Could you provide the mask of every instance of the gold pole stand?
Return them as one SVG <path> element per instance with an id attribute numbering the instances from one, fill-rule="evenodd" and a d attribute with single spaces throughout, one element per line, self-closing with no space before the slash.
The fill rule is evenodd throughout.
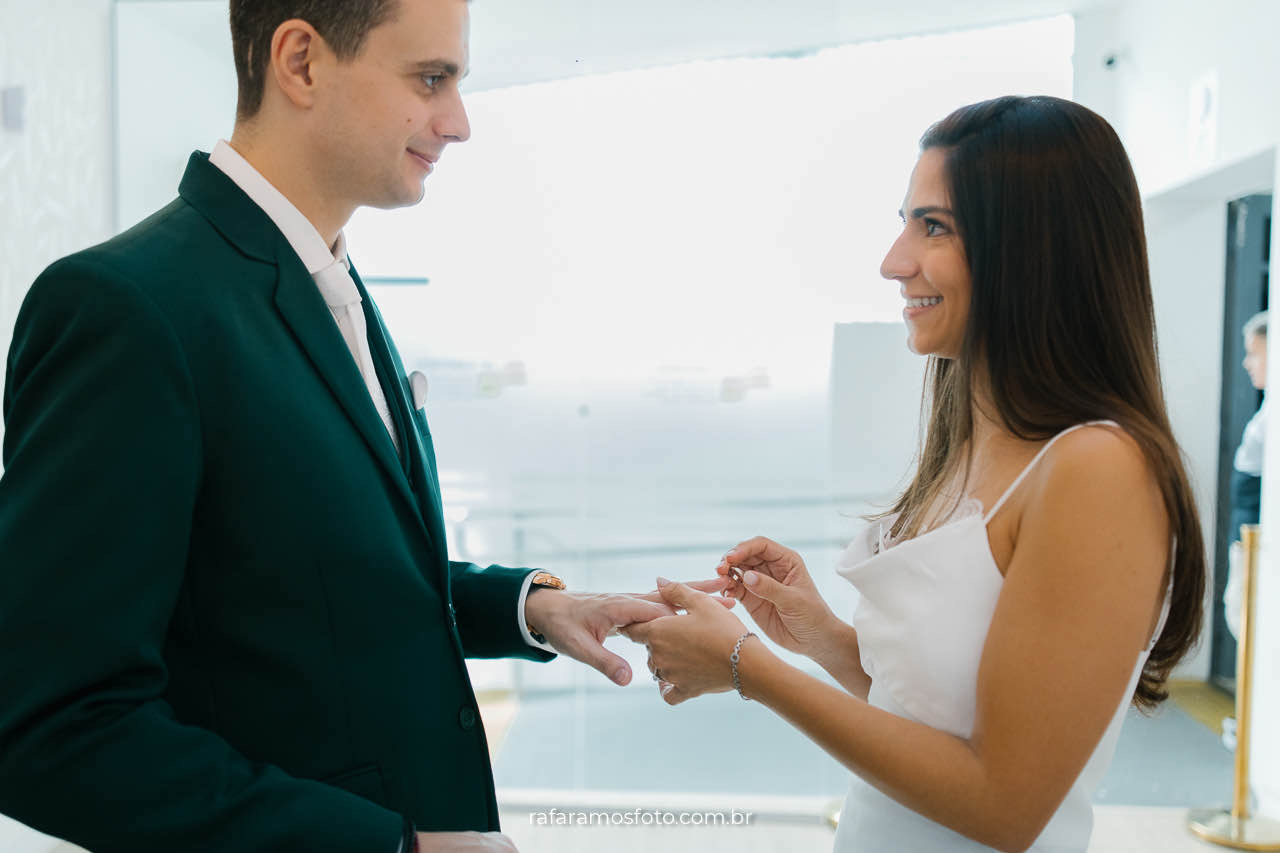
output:
<path id="1" fill-rule="evenodd" d="M 1207 841 L 1233 849 L 1263 851 L 1280 851 L 1280 822 L 1249 814 L 1249 760 L 1251 713 L 1251 686 L 1255 624 L 1255 596 L 1259 529 L 1257 525 L 1241 525 L 1244 575 L 1241 632 L 1238 649 L 1236 702 L 1237 740 L 1235 754 L 1234 795 L 1232 809 L 1195 809 L 1188 812 L 1188 828 L 1195 835 Z"/>

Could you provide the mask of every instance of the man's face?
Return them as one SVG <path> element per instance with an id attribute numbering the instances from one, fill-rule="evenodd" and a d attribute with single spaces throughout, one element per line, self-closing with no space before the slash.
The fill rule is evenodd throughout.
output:
<path id="1" fill-rule="evenodd" d="M 317 146 L 329 171 L 325 182 L 354 205 L 391 208 L 416 204 L 424 196 L 424 181 L 448 143 L 465 141 L 471 132 L 459 90 L 459 81 L 468 69 L 469 16 L 466 0 L 398 0 L 398 10 L 392 19 L 369 31 L 358 55 L 348 62 L 327 65 L 329 78 L 317 103 Z"/>
<path id="2" fill-rule="evenodd" d="M 1254 334 L 1249 336 L 1245 343 L 1246 355 L 1243 361 L 1243 365 L 1249 376 L 1253 387 L 1258 390 L 1265 390 L 1266 386 L 1267 360 L 1267 336 Z"/>

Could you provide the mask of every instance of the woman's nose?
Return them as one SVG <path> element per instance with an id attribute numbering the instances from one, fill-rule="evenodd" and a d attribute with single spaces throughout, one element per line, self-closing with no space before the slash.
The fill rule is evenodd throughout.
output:
<path id="1" fill-rule="evenodd" d="M 893 242 L 880 267 L 880 274 L 886 279 L 895 280 L 909 278 L 915 275 L 917 266 L 907 244 L 907 235 L 905 231 Z"/>

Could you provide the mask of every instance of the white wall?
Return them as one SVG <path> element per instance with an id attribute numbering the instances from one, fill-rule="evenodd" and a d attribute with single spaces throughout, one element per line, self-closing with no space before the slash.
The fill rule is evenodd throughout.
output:
<path id="1" fill-rule="evenodd" d="M 122 2 L 116 4 L 114 68 L 117 105 L 113 137 L 114 155 L 112 163 L 117 179 L 113 226 L 123 231 L 173 199 L 192 150 L 210 151 L 218 138 L 231 138 L 237 91 L 226 0 L 158 0 L 154 2 Z M 157 118 L 156 104 L 164 104 L 163 118 Z"/>
<path id="2" fill-rule="evenodd" d="M 1217 207 L 1174 202 L 1169 204 L 1160 227 L 1149 227 L 1149 250 L 1153 288 L 1156 293 L 1156 316 L 1162 374 L 1171 418 L 1179 443 L 1183 448 L 1205 531 L 1209 554 L 1213 554 L 1212 535 L 1215 529 L 1219 430 L 1218 412 L 1221 395 L 1221 360 L 1224 305 L 1225 210 Z M 1210 620 L 1206 619 L 1202 643 L 1179 667 L 1174 677 L 1208 680 L 1210 668 Z M 1169 286 L 1174 282 L 1199 281 L 1196 291 Z M 1212 584 L 1207 585 L 1205 604 L 1207 613 L 1212 593 Z M 1194 334 L 1185 334 L 1183 330 L 1196 329 Z"/>
<path id="3" fill-rule="evenodd" d="M 1276 191 L 1275 151 L 1280 144 L 1280 117 L 1274 85 L 1280 77 L 1280 4 L 1267 0 L 1230 0 L 1213 4 L 1190 0 L 1129 0 L 1119 5 L 1080 14 L 1077 21 L 1076 98 L 1109 118 L 1123 137 L 1147 199 L 1153 275 L 1175 426 L 1192 460 L 1207 529 L 1212 530 L 1212 472 L 1216 454 L 1224 258 L 1225 200 L 1252 191 Z M 1263 514 L 1264 547 L 1258 601 L 1259 630 L 1255 666 L 1253 778 L 1264 814 L 1280 815 L 1280 604 L 1280 548 L 1266 546 L 1268 530 L 1280 530 L 1280 466 L 1271 464 L 1264 474 Z M 1192 87 L 1206 77 L 1217 78 L 1216 148 L 1198 155 L 1192 151 L 1189 115 Z M 1191 672 L 1208 670 L 1202 654 L 1190 662 Z M 1118 56 L 1114 70 L 1104 70 L 1101 59 L 1110 53 Z M 1280 423 L 1272 422 L 1268 441 L 1280 443 Z M 1272 266 L 1278 254 L 1272 239 Z"/>
<path id="4" fill-rule="evenodd" d="M 1210 5 L 1199 0 L 1130 0 L 1078 14 L 1076 98 L 1110 118 L 1124 139 L 1144 192 L 1155 193 L 1180 183 L 1197 172 L 1239 159 L 1275 144 L 1280 137 L 1280 109 L 1276 108 L 1275 78 L 1280 66 L 1276 43 L 1280 35 L 1280 4 L 1266 0 L 1225 0 Z M 1218 84 L 1217 155 L 1199 163 L 1188 151 L 1188 111 L 1191 85 L 1208 74 L 1216 74 Z M 1104 71 L 1101 59 L 1109 53 L 1119 56 L 1114 70 Z"/>

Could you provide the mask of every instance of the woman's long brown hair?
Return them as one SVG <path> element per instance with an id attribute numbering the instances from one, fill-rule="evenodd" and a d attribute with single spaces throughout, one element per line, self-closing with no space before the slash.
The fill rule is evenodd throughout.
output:
<path id="1" fill-rule="evenodd" d="M 1159 373 L 1154 315 L 1140 196 L 1130 162 L 1116 133 L 1104 119 L 1080 105 L 1059 98 L 1010 96 L 962 107 L 927 130 L 920 147 L 943 149 L 952 210 L 972 278 L 972 296 L 964 342 L 956 360 L 930 357 L 926 372 L 925 401 L 928 417 L 914 477 L 886 516 L 896 514 L 893 537 L 915 536 L 950 479 L 972 434 L 975 366 L 983 377 L 983 397 L 995 410 L 984 413 L 1017 438 L 1039 442 L 1083 421 L 1108 419 L 1119 423 L 1140 446 L 1157 478 L 1175 540 L 1170 611 L 1134 692 L 1133 704 L 1149 710 L 1168 697 L 1163 685 L 1173 667 L 1196 643 L 1201 627 L 1206 565 L 1201 527 L 1182 457 L 1169 422 Z"/>

